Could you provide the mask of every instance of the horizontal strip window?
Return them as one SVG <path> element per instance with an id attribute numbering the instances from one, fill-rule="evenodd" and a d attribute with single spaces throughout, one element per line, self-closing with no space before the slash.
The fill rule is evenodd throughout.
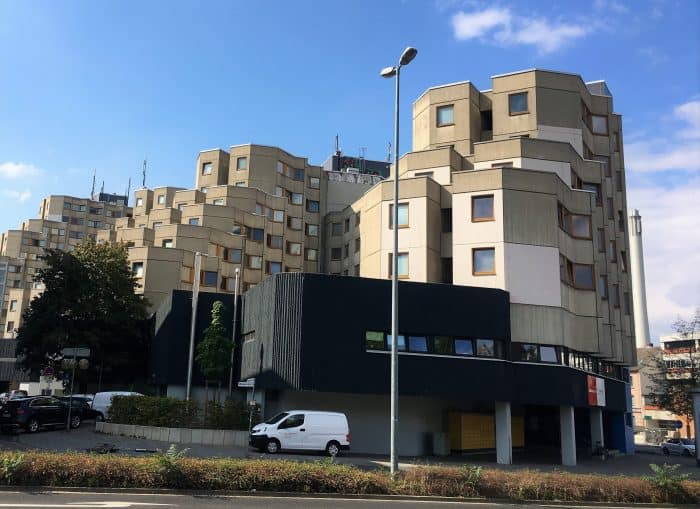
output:
<path id="1" fill-rule="evenodd" d="M 595 290 L 595 282 L 593 265 L 573 263 L 564 256 L 560 254 L 560 277 L 561 281 L 568 285 L 581 290 Z"/>
<path id="2" fill-rule="evenodd" d="M 410 335 L 402 334 L 397 337 L 397 349 L 401 352 L 419 353 L 437 355 L 492 358 L 503 359 L 504 355 L 503 341 L 485 338 L 456 337 L 445 335 Z M 367 350 L 391 351 L 392 335 L 381 331 L 366 331 L 365 336 L 365 345 Z"/>
<path id="3" fill-rule="evenodd" d="M 562 358 L 560 348 L 556 346 L 527 343 L 512 343 L 512 359 L 521 361 L 554 364 L 560 364 Z"/>

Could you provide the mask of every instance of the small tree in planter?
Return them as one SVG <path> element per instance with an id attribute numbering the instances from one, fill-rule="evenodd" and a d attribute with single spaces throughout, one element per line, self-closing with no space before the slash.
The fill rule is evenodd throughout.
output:
<path id="1" fill-rule="evenodd" d="M 218 403 L 221 384 L 231 367 L 230 358 L 232 346 L 232 342 L 227 336 L 227 331 L 223 323 L 224 304 L 220 301 L 215 301 L 212 307 L 212 319 L 210 324 L 204 332 L 203 339 L 197 347 L 197 352 L 196 361 L 199 368 L 204 375 L 205 379 L 205 399 L 208 403 L 208 385 L 210 381 L 218 382 L 218 387 L 216 399 Z"/>

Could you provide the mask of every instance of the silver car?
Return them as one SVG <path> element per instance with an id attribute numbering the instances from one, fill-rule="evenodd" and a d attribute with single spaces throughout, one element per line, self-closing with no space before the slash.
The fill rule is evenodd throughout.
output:
<path id="1" fill-rule="evenodd" d="M 660 444 L 660 447 L 664 455 L 676 454 L 691 457 L 695 457 L 696 451 L 695 439 L 679 438 L 673 438 L 665 441 Z"/>

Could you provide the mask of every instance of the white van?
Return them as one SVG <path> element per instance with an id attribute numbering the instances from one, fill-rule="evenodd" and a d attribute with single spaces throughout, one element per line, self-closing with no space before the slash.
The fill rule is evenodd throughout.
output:
<path id="1" fill-rule="evenodd" d="M 96 421 L 103 421 L 109 419 L 109 410 L 111 406 L 113 396 L 142 396 L 142 394 L 134 392 L 116 391 L 111 392 L 99 392 L 95 394 L 92 403 L 92 408 L 95 413 L 95 417 Z"/>
<path id="2" fill-rule="evenodd" d="M 334 456 L 339 455 L 341 450 L 350 450 L 350 434 L 347 417 L 343 413 L 319 411 L 295 410 L 290 410 L 278 414 L 264 422 L 255 426 L 251 431 L 250 444 L 259 450 L 273 454 L 278 452 L 282 449 L 291 450 L 325 451 L 329 455 Z"/>

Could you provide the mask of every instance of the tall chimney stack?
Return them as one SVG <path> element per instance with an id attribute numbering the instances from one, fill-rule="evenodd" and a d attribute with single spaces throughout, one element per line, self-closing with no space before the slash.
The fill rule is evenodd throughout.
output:
<path id="1" fill-rule="evenodd" d="M 635 209 L 633 215 L 629 216 L 630 266 L 632 282 L 632 291 L 633 303 L 635 340 L 637 348 L 643 348 L 651 345 L 648 320 L 645 281 L 642 234 L 642 226 L 641 217 L 638 210 Z"/>

